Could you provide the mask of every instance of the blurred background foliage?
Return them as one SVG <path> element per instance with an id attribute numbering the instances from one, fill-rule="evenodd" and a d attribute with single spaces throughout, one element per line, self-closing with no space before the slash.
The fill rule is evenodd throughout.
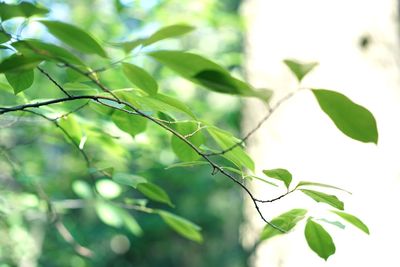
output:
<path id="1" fill-rule="evenodd" d="M 142 235 L 139 230 L 110 227 L 99 220 L 92 205 L 82 205 L 80 200 L 86 197 L 87 168 L 79 153 L 65 139 L 61 131 L 55 131 L 53 124 L 40 118 L 22 115 L 0 116 L 0 266 L 164 266 L 245 266 L 249 253 L 241 246 L 240 235 L 243 201 L 240 189 L 225 178 L 217 175 L 213 176 L 209 167 L 174 168 L 164 169 L 169 165 L 178 162 L 169 145 L 169 136 L 150 124 L 148 130 L 133 138 L 118 131 L 119 139 L 100 136 L 87 141 L 86 148 L 88 154 L 105 167 L 114 165 L 118 170 L 141 175 L 158 184 L 168 192 L 176 206 L 173 212 L 191 220 L 201 226 L 204 239 L 203 245 L 195 243 L 178 236 L 158 216 L 137 212 L 131 212 L 143 230 Z M 211 58 L 240 76 L 242 59 L 242 26 L 238 13 L 240 0 L 206 0 L 198 1 L 176 0 L 80 0 L 50 1 L 37 1 L 51 10 L 49 18 L 69 22 L 87 30 L 104 42 L 109 44 L 147 36 L 161 27 L 176 23 L 184 23 L 195 26 L 197 30 L 180 39 L 166 41 L 151 48 L 192 50 Z M 176 96 L 190 106 L 193 112 L 201 118 L 239 135 L 241 102 L 239 98 L 200 90 L 195 86 L 149 60 L 142 59 L 138 50 L 132 61 L 145 67 L 158 77 L 162 92 Z M 81 257 L 60 235 L 46 212 L 46 203 L 38 197 L 44 191 L 60 213 L 64 223 L 79 244 L 89 248 L 96 254 L 93 258 Z M 16 104 L 20 99 L 43 96 L 40 88 L 52 86 L 42 75 L 37 75 L 33 87 L 15 97 L 5 83 L 4 77 L 0 77 L 0 85 L 4 90 L 0 90 L 0 105 Z M 104 83 L 120 88 L 126 86 L 126 82 L 112 69 L 101 75 Z M 34 23 L 20 31 L 23 37 L 45 34 L 43 29 Z M 137 198 L 144 197 L 137 193 L 114 188 L 113 194 L 122 197 Z M 85 119 L 95 122 L 102 118 L 100 113 L 85 111 Z M 23 20 L 17 21 L 2 25 L 14 30 Z M 90 64 L 99 67 L 104 63 L 97 59 Z M 0 48 L 0 55 L 4 56 L 9 52 Z M 69 78 L 70 72 L 58 73 Z M 105 184 L 108 189 L 113 186 Z"/>

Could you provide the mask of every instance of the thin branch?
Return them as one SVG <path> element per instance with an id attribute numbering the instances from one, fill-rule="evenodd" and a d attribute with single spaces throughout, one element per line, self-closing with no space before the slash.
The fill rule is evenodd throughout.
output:
<path id="1" fill-rule="evenodd" d="M 233 145 L 225 149 L 218 152 L 207 153 L 206 155 L 209 156 L 213 156 L 222 155 L 226 153 L 231 151 L 237 147 L 243 145 L 255 132 L 261 128 L 261 127 L 272 115 L 283 103 L 287 101 L 291 98 L 298 92 L 303 89 L 302 88 L 300 89 L 290 93 L 281 99 L 276 103 L 274 107 L 270 107 L 268 104 L 268 113 L 259 121 L 255 127 L 251 130 L 239 141 Z"/>
<path id="2" fill-rule="evenodd" d="M 66 95 L 69 97 L 71 97 L 71 96 L 61 85 L 48 74 L 45 70 L 38 66 L 36 68 L 44 75 L 54 84 Z"/>

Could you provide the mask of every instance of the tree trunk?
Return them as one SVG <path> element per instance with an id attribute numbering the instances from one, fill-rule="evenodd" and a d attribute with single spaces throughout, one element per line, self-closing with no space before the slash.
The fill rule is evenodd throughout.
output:
<path id="1" fill-rule="evenodd" d="M 397 243 L 400 239 L 398 203 L 400 203 L 400 169 L 399 159 L 400 149 L 400 71 L 397 2 L 393 0 L 350 1 L 286 0 L 275 1 L 261 0 L 247 0 L 243 7 L 243 13 L 246 18 L 248 32 L 246 42 L 248 79 L 257 88 L 272 88 L 275 92 L 272 104 L 299 87 L 294 77 L 282 63 L 283 59 L 291 58 L 303 61 L 318 61 L 320 65 L 304 79 L 301 87 L 323 88 L 342 92 L 354 101 L 368 108 L 378 121 L 379 137 L 378 146 L 359 142 L 344 136 L 321 110 L 310 92 L 302 90 L 282 105 L 248 142 L 248 150 L 256 160 L 259 175 L 262 169 L 285 168 L 293 173 L 295 182 L 300 180 L 315 181 L 336 185 L 352 191 L 353 195 L 337 194 L 345 203 L 345 210 L 361 218 L 370 227 L 371 235 L 367 236 L 350 224 L 343 229 L 321 222 L 331 234 L 336 244 L 336 253 L 326 263 L 309 249 L 304 238 L 304 224 L 300 225 L 290 234 L 272 239 L 258 246 L 252 258 L 252 266 L 297 266 L 400 266 Z M 296 193 L 280 201 L 263 205 L 263 213 L 269 219 L 291 208 L 308 208 L 312 216 L 319 218 L 329 207 L 314 202 Z M 249 201 L 246 211 L 248 221 L 243 239 L 244 245 L 252 246 L 264 225 Z M 244 132 L 249 132 L 267 111 L 258 100 L 249 100 L 246 104 L 243 121 Z M 282 193 L 279 189 L 268 187 L 261 183 L 254 182 L 251 189 L 263 198 L 272 198 Z M 334 220 L 340 220 L 327 213 Z"/>

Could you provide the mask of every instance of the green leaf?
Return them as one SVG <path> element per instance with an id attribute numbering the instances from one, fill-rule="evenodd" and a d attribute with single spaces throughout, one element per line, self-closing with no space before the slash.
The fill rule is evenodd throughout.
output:
<path id="1" fill-rule="evenodd" d="M 137 185 L 136 189 L 152 200 L 159 202 L 164 203 L 172 207 L 174 206 L 171 201 L 168 195 L 163 189 L 156 185 L 152 183 L 148 182 L 144 183 L 141 183 Z"/>
<path id="2" fill-rule="evenodd" d="M 128 174 L 126 173 L 115 173 L 112 178 L 117 183 L 130 186 L 136 189 L 138 185 L 142 183 L 146 183 L 147 181 L 145 178 L 140 176 Z"/>
<path id="3" fill-rule="evenodd" d="M 19 17 L 23 17 L 27 18 L 36 15 L 42 15 L 46 14 L 50 11 L 49 10 L 43 7 L 27 2 L 22 2 L 16 5 L 12 4 L 8 4 L 1 2 L 0 5 L 0 17 L 2 21 L 5 21 L 12 18 Z"/>
<path id="4" fill-rule="evenodd" d="M 179 234 L 186 238 L 196 242 L 200 243 L 204 240 L 203 239 L 200 232 L 201 228 L 193 223 L 185 219 L 174 214 L 170 213 L 166 211 L 158 211 L 158 213 L 166 224 L 168 225 Z"/>
<path id="5" fill-rule="evenodd" d="M 192 81 L 193 82 L 203 86 L 210 90 L 217 92 L 237 95 L 257 97 L 265 101 L 269 99 L 269 95 L 264 93 L 266 91 L 255 91 L 252 86 L 232 76 L 229 72 L 219 65 L 212 61 L 194 53 L 178 51 L 157 51 L 147 54 L 162 64 L 176 72 L 183 77 Z"/>
<path id="6" fill-rule="evenodd" d="M 63 42 L 72 47 L 82 52 L 90 54 L 96 54 L 102 57 L 108 57 L 105 51 L 99 43 L 90 34 L 83 30 L 73 25 L 58 21 L 40 20 L 39 22 L 45 26 L 51 34 Z"/>
<path id="7" fill-rule="evenodd" d="M 181 36 L 190 32 L 194 30 L 195 28 L 191 26 L 182 24 L 177 24 L 168 26 L 165 27 L 160 29 L 149 37 L 143 41 L 143 45 L 146 46 L 165 39 L 177 37 Z"/>
<path id="8" fill-rule="evenodd" d="M 66 140 L 70 142 L 71 141 L 69 138 L 70 136 L 72 139 L 72 141 L 78 144 L 80 143 L 82 136 L 82 132 L 81 128 L 79 124 L 76 120 L 74 115 L 72 114 L 71 114 L 67 117 L 63 117 L 58 120 L 58 123 L 60 127 L 61 127 L 68 133 L 69 137 L 65 135 Z"/>
<path id="9" fill-rule="evenodd" d="M 4 43 L 9 41 L 11 38 L 11 36 L 5 32 L 0 29 L 0 43 Z"/>
<path id="10" fill-rule="evenodd" d="M 82 180 L 77 180 L 72 183 L 72 189 L 76 195 L 77 195 L 81 198 L 85 199 L 89 199 L 93 198 L 93 193 L 88 183 Z"/>
<path id="11" fill-rule="evenodd" d="M 41 57 L 34 55 L 26 56 L 14 54 L 7 58 L 3 60 L 0 64 L 0 73 L 11 72 L 19 72 L 33 69 L 34 68 L 43 60 Z"/>
<path id="12" fill-rule="evenodd" d="M 308 219 L 305 229 L 305 237 L 308 244 L 311 249 L 319 256 L 325 260 L 327 260 L 330 256 L 334 254 L 336 250 L 334 243 L 331 237 L 327 231 L 319 224 L 315 222 L 310 219 Z"/>
<path id="13" fill-rule="evenodd" d="M 183 167 L 191 167 L 203 165 L 208 165 L 210 164 L 204 161 L 189 161 L 187 162 L 181 162 L 170 165 L 164 169 L 169 169 Z"/>
<path id="14" fill-rule="evenodd" d="M 352 193 L 344 189 L 334 186 L 326 184 L 315 182 L 304 181 L 300 181 L 296 187 L 297 188 L 305 186 L 312 186 L 323 187 L 330 188 L 338 190 L 343 191 L 349 194 L 353 194 Z"/>
<path id="15" fill-rule="evenodd" d="M 118 184 L 111 180 L 107 179 L 103 179 L 96 181 L 96 184 L 95 184 L 97 192 L 103 197 L 107 199 L 112 199 L 117 197 L 121 195 L 122 189 Z"/>
<path id="16" fill-rule="evenodd" d="M 339 216 L 343 219 L 355 226 L 367 234 L 370 234 L 368 227 L 358 218 L 356 216 L 343 212 L 331 210 L 331 211 Z"/>
<path id="17" fill-rule="evenodd" d="M 204 137 L 202 133 L 199 129 L 200 125 L 196 122 L 180 122 L 182 123 L 177 123 L 174 127 L 176 131 L 184 136 L 187 136 L 187 140 L 192 143 L 196 147 L 198 147 L 204 143 Z M 178 157 L 182 161 L 190 161 L 188 162 L 194 161 L 200 158 L 200 155 L 195 152 L 189 145 L 175 135 L 172 135 L 171 140 L 171 146 L 174 152 Z"/>
<path id="18" fill-rule="evenodd" d="M 110 226 L 118 228 L 122 226 L 124 222 L 120 215 L 120 209 L 104 201 L 97 201 L 95 206 L 95 210 L 100 220 L 106 224 Z"/>
<path id="19" fill-rule="evenodd" d="M 371 112 L 362 106 L 353 102 L 344 95 L 333 91 L 321 89 L 313 89 L 312 91 L 316 98 L 321 108 L 331 119 L 340 131 L 349 137 L 362 142 L 372 142 L 377 144 L 378 140 L 378 131 L 376 121 Z"/>
<path id="20" fill-rule="evenodd" d="M 135 115 L 127 113 L 122 111 L 117 110 L 113 113 L 112 118 L 112 120 L 117 126 L 119 128 L 123 131 L 133 136 L 133 137 L 138 134 L 145 131 L 147 127 L 147 119 L 144 118 L 138 115 Z"/>
<path id="21" fill-rule="evenodd" d="M 122 65 L 123 67 L 123 71 L 126 77 L 135 85 L 146 92 L 150 95 L 154 95 L 156 94 L 158 89 L 158 85 L 156 81 L 148 72 L 141 68 L 135 65 L 127 63 L 123 63 Z"/>
<path id="22" fill-rule="evenodd" d="M 316 62 L 306 63 L 302 63 L 298 61 L 292 60 L 284 60 L 284 62 L 286 65 L 297 78 L 299 82 L 311 71 L 319 64 Z"/>
<path id="23" fill-rule="evenodd" d="M 332 195 L 328 195 L 328 194 L 317 191 L 305 189 L 301 189 L 299 190 L 317 202 L 320 202 L 325 203 L 334 207 L 338 209 L 343 210 L 344 208 L 344 203 L 337 198 L 336 196 Z"/>
<path id="24" fill-rule="evenodd" d="M 248 154 L 244 151 L 242 147 L 237 146 L 230 151 L 223 154 L 223 158 L 224 157 L 229 160 L 233 163 L 240 168 L 243 166 L 254 172 L 255 168 L 254 162 Z M 213 126 L 210 126 L 206 128 L 211 136 L 222 150 L 228 149 L 239 142 L 240 140 L 236 138 L 230 133 Z"/>
<path id="25" fill-rule="evenodd" d="M 289 189 L 290 184 L 292 180 L 292 175 L 288 170 L 279 168 L 278 169 L 264 170 L 263 171 L 264 174 L 271 178 L 273 178 L 284 182 L 285 186 Z"/>
<path id="26" fill-rule="evenodd" d="M 303 209 L 293 209 L 280 215 L 272 219 L 270 223 L 278 227 L 287 232 L 294 228 L 298 222 L 302 220 L 307 212 L 307 210 Z M 262 240 L 266 240 L 274 236 L 284 234 L 284 233 L 272 227 L 271 225 L 267 224 L 264 228 L 261 234 L 260 238 L 261 242 Z"/>
<path id="27" fill-rule="evenodd" d="M 172 25 L 162 28 L 156 32 L 154 33 L 149 37 L 122 43 L 119 45 L 122 45 L 126 53 L 128 53 L 135 48 L 140 45 L 147 46 L 162 40 L 181 36 L 194 30 L 194 27 L 188 25 L 180 24 L 175 24 L 177 25 Z"/>
<path id="28" fill-rule="evenodd" d="M 28 71 L 16 72 L 6 72 L 5 75 L 8 82 L 12 87 L 14 91 L 15 95 L 27 89 L 33 84 L 34 78 L 34 71 L 32 70 L 26 70 Z"/>
<path id="29" fill-rule="evenodd" d="M 131 214 L 126 211 L 122 209 L 120 209 L 119 212 L 121 218 L 126 229 L 128 229 L 132 234 L 136 236 L 140 236 L 143 234 L 143 230 L 142 229 L 136 220 Z"/>
<path id="30" fill-rule="evenodd" d="M 166 95 L 161 94 L 157 94 L 151 97 L 158 100 L 174 108 L 178 111 L 182 112 L 188 115 L 194 119 L 196 119 L 196 117 L 189 107 L 184 103 L 177 99 Z"/>
<path id="31" fill-rule="evenodd" d="M 61 47 L 57 46 L 53 44 L 42 42 L 41 40 L 33 39 L 24 39 L 26 40 L 19 41 L 12 43 L 12 46 L 18 50 L 21 54 L 28 56 L 33 54 L 37 54 L 45 58 L 50 60 L 63 61 L 76 65 L 85 66 L 85 64 L 76 56 L 71 53 L 67 50 Z"/>

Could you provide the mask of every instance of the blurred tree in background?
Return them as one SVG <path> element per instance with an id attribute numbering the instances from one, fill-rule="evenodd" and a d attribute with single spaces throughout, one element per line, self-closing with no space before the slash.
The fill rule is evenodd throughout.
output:
<path id="1" fill-rule="evenodd" d="M 110 227 L 98 219 L 93 207 L 82 207 L 75 201 L 84 195 L 86 166 L 77 152 L 65 141 L 62 133 L 52 130 L 54 125 L 38 117 L 10 116 L 0 118 L 0 144 L 1 150 L 0 173 L 0 215 L 0 260 L 3 266 L 62 266 L 244 266 L 247 255 L 240 244 L 239 232 L 242 215 L 242 197 L 238 188 L 222 179 L 214 179 L 207 168 L 200 167 L 164 169 L 177 160 L 169 145 L 164 133 L 151 128 L 144 134 L 137 136 L 133 142 L 127 137 L 122 142 L 103 139 L 88 140 L 89 153 L 104 162 L 104 166 L 114 165 L 129 172 L 138 173 L 159 184 L 168 191 L 176 207 L 175 212 L 201 225 L 204 241 L 201 245 L 182 238 L 168 228 L 158 216 L 134 212 L 134 216 L 143 229 L 143 234 L 132 234 L 129 230 Z M 234 71 L 240 72 L 242 41 L 241 24 L 237 14 L 239 1 L 207 1 L 157 0 L 110 1 L 106 0 L 58 1 L 39 1 L 51 11 L 49 18 L 69 22 L 88 30 L 100 39 L 115 42 L 147 36 L 162 26 L 177 23 L 187 22 L 196 27 L 196 31 L 180 39 L 164 41 L 163 47 L 200 50 L 204 54 L 213 58 Z M 159 80 L 165 79 L 163 88 L 169 93 L 178 95 L 205 119 L 237 133 L 239 129 L 240 100 L 233 97 L 196 90 L 194 85 L 179 78 L 164 79 L 167 69 L 160 69 L 138 55 L 137 61 L 154 71 Z M 92 259 L 79 256 L 47 220 L 44 205 L 36 196 L 38 187 L 42 188 L 61 213 L 63 221 L 78 243 L 90 248 L 97 255 Z M 50 86 L 45 78 L 36 73 L 35 86 L 21 94 L 41 96 L 40 88 Z M 118 85 L 124 85 L 117 73 L 110 70 L 105 72 L 103 78 Z M 34 36 L 43 32 L 43 28 L 37 28 L 33 25 L 23 29 L 24 36 Z M 12 104 L 11 92 L 0 90 L 0 104 Z M 4 27 L 14 27 L 19 23 L 9 24 Z M 6 87 L 4 77 L 0 86 Z M 92 62 L 100 67 L 103 62 Z M 120 192 L 128 196 L 133 192 Z M 126 152 L 120 145 L 129 147 Z M 148 138 L 160 134 L 160 138 Z M 7 50 L 0 50 L 4 56 Z M 64 75 L 74 75 L 67 71 Z"/>

